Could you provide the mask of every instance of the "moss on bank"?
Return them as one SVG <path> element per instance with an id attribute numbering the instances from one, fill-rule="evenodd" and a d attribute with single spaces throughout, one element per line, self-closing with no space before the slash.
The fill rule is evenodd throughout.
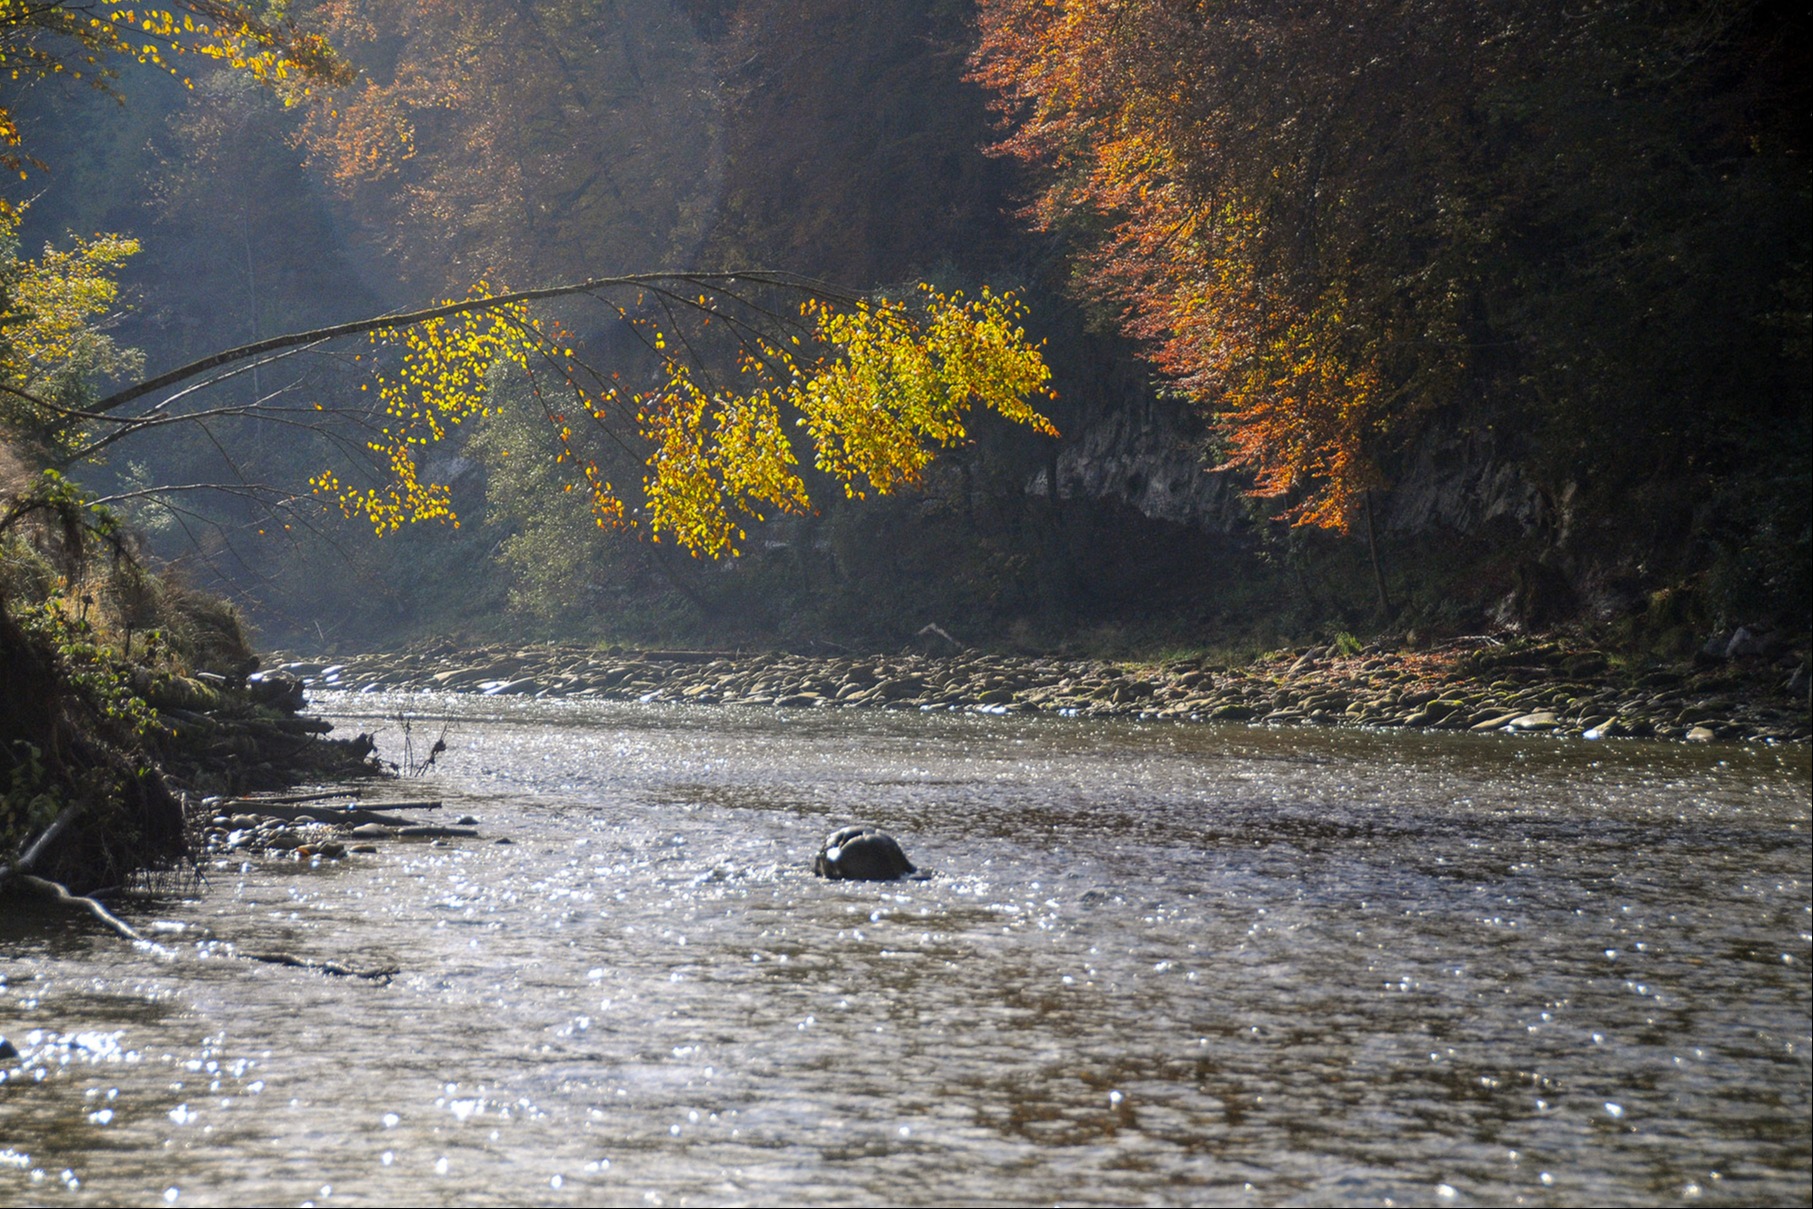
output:
<path id="1" fill-rule="evenodd" d="M 184 794 L 238 792 L 310 779 L 335 779 L 376 772 L 369 738 L 337 743 L 320 738 L 325 725 L 300 716 L 300 686 L 254 674 L 259 663 L 232 608 L 150 574 L 133 555 L 129 536 L 61 479 L 46 475 L 0 501 L 0 790 L 0 890 L 10 870 L 31 872 L 82 893 L 122 885 L 138 870 L 174 867 L 186 858 Z"/>

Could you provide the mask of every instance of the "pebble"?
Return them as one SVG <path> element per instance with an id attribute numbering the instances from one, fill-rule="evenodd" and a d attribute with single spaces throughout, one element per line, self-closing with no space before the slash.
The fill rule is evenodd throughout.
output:
<path id="1" fill-rule="evenodd" d="M 733 656 L 709 652 L 612 653 L 557 647 L 464 652 L 456 658 L 410 653 L 356 657 L 341 664 L 336 688 L 381 684 L 391 691 L 502 691 L 661 703 L 800 709 L 890 708 L 928 712 L 1029 713 L 1166 720 L 1494 731 L 1593 737 L 1644 736 L 1806 743 L 1811 733 L 1807 701 L 1781 689 L 1807 652 L 1788 652 L 1780 669 L 1759 664 L 1747 682 L 1727 665 L 1711 673 L 1686 667 L 1625 668 L 1604 653 L 1566 640 L 1471 638 L 1406 651 L 1377 644 L 1357 654 L 1339 654 L 1324 646 L 1282 650 L 1234 668 L 1198 658 L 1155 663 L 965 653 L 951 656 L 883 655 L 826 658 L 784 654 Z M 326 675 L 318 663 L 291 662 L 282 671 L 303 679 Z"/>

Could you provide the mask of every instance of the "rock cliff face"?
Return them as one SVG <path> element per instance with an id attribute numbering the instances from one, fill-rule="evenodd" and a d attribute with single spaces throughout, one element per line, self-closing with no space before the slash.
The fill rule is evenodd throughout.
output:
<path id="1" fill-rule="evenodd" d="M 1565 488 L 1559 498 L 1536 483 L 1521 460 L 1486 426 L 1462 424 L 1454 426 L 1432 425 L 1412 449 L 1397 480 L 1382 498 L 1378 523 L 1386 532 L 1411 537 L 1437 533 L 1474 535 L 1507 528 L 1523 536 L 1547 533 L 1557 542 L 1565 540 L 1574 488 Z"/>
<path id="2" fill-rule="evenodd" d="M 1220 533 L 1239 533 L 1251 522 L 1248 505 L 1241 495 L 1241 479 L 1212 470 L 1208 428 L 1199 413 L 1178 402 L 1149 398 L 1098 417 L 1065 442 L 1056 460 L 1059 499 L 1101 499 L 1127 504 L 1150 518 Z M 1027 485 L 1030 494 L 1049 495 L 1050 468 L 1038 472 Z"/>
<path id="3" fill-rule="evenodd" d="M 1064 444 L 1056 462 L 1061 499 L 1106 499 L 1130 505 L 1148 517 L 1220 533 L 1239 533 L 1251 527 L 1256 508 L 1241 495 L 1246 481 L 1236 473 L 1214 472 L 1210 430 L 1202 413 L 1180 402 L 1152 397 L 1097 417 Z M 1384 532 L 1403 537 L 1443 534 L 1474 535 L 1508 524 L 1521 536 L 1545 533 L 1564 539 L 1571 490 L 1559 499 L 1539 486 L 1488 426 L 1482 425 L 1434 425 L 1410 451 L 1400 477 L 1380 499 L 1379 526 Z M 1048 495 L 1049 469 L 1036 474 L 1027 486 L 1031 494 Z"/>

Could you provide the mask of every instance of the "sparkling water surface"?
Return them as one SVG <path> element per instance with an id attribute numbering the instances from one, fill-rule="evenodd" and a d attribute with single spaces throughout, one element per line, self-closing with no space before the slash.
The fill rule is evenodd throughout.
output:
<path id="1" fill-rule="evenodd" d="M 1096 1204 L 1808 1204 L 1810 1197 L 1810 766 L 1807 750 L 932 714 L 715 708 L 421 695 L 318 694 L 315 706 L 399 755 L 405 710 L 417 747 L 449 727 L 439 770 L 387 790 L 480 818 L 482 839 L 394 842 L 340 864 L 238 859 L 207 869 L 207 890 L 132 909 L 164 951 L 141 952 L 73 915 L 14 909 L 0 925 L 0 1030 L 22 1053 L 0 1065 L 0 1204 L 1033 1203 Z M 886 826 L 932 878 L 893 884 L 825 883 L 808 872 L 819 838 L 850 820 Z M 239 950 L 401 970 L 389 986 L 240 960 Z"/>

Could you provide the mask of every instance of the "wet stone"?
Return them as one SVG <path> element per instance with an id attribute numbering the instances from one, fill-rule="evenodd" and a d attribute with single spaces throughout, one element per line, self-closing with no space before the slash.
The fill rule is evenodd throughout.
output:
<path id="1" fill-rule="evenodd" d="M 814 862 L 814 875 L 835 880 L 891 881 L 918 872 L 894 837 L 872 826 L 857 825 L 838 830 L 825 839 Z"/>

